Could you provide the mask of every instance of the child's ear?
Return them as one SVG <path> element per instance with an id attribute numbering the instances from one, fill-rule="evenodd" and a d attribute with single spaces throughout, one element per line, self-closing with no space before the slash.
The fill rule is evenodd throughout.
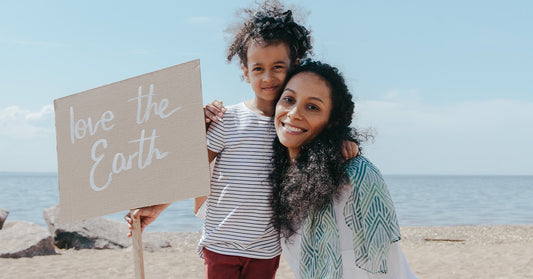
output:
<path id="1" fill-rule="evenodd" d="M 243 75 L 247 83 L 250 83 L 251 82 L 249 77 L 249 73 L 248 69 L 245 65 L 241 64 L 241 68 L 243 72 Z"/>
<path id="2" fill-rule="evenodd" d="M 300 60 L 298 57 L 295 61 L 293 66 L 296 67 L 300 65 Z"/>

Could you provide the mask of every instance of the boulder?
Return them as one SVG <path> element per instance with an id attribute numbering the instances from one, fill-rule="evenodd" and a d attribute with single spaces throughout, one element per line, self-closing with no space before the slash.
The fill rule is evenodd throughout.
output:
<path id="1" fill-rule="evenodd" d="M 173 247 L 176 237 L 175 233 L 167 232 L 144 232 L 142 236 L 143 250 L 147 252 L 154 252 L 159 250 L 163 248 L 168 248 Z"/>
<path id="2" fill-rule="evenodd" d="M 7 218 L 8 214 L 9 216 L 9 211 L 5 209 L 1 208 L 0 209 L 0 231 L 2 228 L 4 223 Z"/>
<path id="3" fill-rule="evenodd" d="M 59 219 L 59 206 L 55 205 L 50 208 L 44 210 L 43 214 L 51 235 L 54 236 L 54 242 L 57 247 L 63 249 L 109 249 L 126 248 L 132 245 L 131 239 L 127 238 L 128 227 L 126 222 L 115 221 L 104 217 L 93 218 L 82 221 L 69 224 L 60 224 Z M 195 247 L 200 237 L 200 232 L 191 236 L 190 233 L 166 232 L 144 232 L 142 236 L 143 244 L 143 250 L 147 252 L 154 252 L 164 248 L 179 248 L 185 246 Z"/>
<path id="4" fill-rule="evenodd" d="M 131 246 L 131 240 L 127 238 L 128 227 L 125 221 L 121 222 L 102 217 L 93 218 L 77 222 L 66 224 L 61 224 L 59 220 L 59 206 L 55 205 L 50 208 L 45 209 L 43 214 L 51 235 L 54 237 L 54 242 L 57 247 L 63 249 L 110 249 L 125 248 Z"/>
<path id="5" fill-rule="evenodd" d="M 37 225 L 29 222 L 21 221 L 7 221 L 5 225 L 4 229 L 0 230 L 0 258 L 11 258 L 30 257 L 42 255 L 52 255 L 56 254 L 54 245 L 53 238 L 46 228 Z"/>

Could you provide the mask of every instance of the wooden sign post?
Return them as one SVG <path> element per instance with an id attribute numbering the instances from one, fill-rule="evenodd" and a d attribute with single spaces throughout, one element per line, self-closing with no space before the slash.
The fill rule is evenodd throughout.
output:
<path id="1" fill-rule="evenodd" d="M 142 240 L 142 236 L 140 220 L 136 219 L 133 223 L 132 236 L 132 240 L 133 252 L 135 272 L 136 279 L 145 279 L 144 271 L 143 250 Z M 134 210 L 130 210 L 130 214 L 133 215 Z"/>
<path id="2" fill-rule="evenodd" d="M 60 223 L 66 223 L 150 205 L 166 203 L 206 195 L 209 191 L 209 171 L 207 156 L 199 60 L 189 62 L 114 83 L 55 100 L 55 108 L 60 206 Z M 142 263 L 142 247 L 139 228 L 135 243 L 140 245 Z"/>

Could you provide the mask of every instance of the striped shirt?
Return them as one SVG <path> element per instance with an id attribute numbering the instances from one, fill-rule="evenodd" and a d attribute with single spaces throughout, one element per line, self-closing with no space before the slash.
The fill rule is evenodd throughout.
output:
<path id="1" fill-rule="evenodd" d="M 270 203 L 272 188 L 268 178 L 272 168 L 271 161 L 273 153 L 272 144 L 275 134 L 273 118 L 260 115 L 247 108 L 243 102 L 232 106 L 228 106 L 222 120 L 211 124 L 207 134 L 208 149 L 218 154 L 211 178 L 211 192 L 207 200 L 207 213 L 202 236 L 197 250 L 203 257 L 202 248 L 221 254 L 261 259 L 273 258 L 281 253 L 278 231 L 274 228 Z"/>

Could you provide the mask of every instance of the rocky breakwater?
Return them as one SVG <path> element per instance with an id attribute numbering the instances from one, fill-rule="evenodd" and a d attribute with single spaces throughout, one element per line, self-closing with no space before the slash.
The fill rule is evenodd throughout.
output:
<path id="1" fill-rule="evenodd" d="M 0 208 L 0 221 L 4 225 L 0 232 L 0 258 L 9 258 L 30 257 L 42 255 L 55 255 L 63 249 L 119 249 L 131 247 L 132 243 L 131 239 L 127 238 L 128 228 L 126 222 L 115 221 L 104 217 L 98 217 L 72 223 L 62 224 L 59 220 L 59 205 L 55 205 L 43 210 L 43 216 L 48 228 L 24 221 L 10 221 L 4 222 L 9 212 Z M 182 249 L 184 247 L 195 246 L 200 236 L 200 233 L 162 232 L 143 232 L 143 250 L 147 252 L 154 252 L 164 248 Z"/>
<path id="2" fill-rule="evenodd" d="M 7 218 L 8 214 L 9 216 L 9 211 L 5 210 L 7 209 L 0 208 L 0 231 L 2 228 L 4 223 Z"/>
<path id="3" fill-rule="evenodd" d="M 57 204 L 52 207 L 45 209 L 43 213 L 45 222 L 47 223 L 50 232 L 54 237 L 54 244 L 61 249 L 116 249 L 127 248 L 132 245 L 131 239 L 127 238 L 128 228 L 127 223 L 113 220 L 103 217 L 98 217 L 68 224 L 61 224 L 59 221 L 59 212 L 60 208 Z M 180 236 L 179 233 L 163 232 L 144 232 L 142 237 L 143 239 L 143 249 L 148 252 L 152 252 L 164 248 L 176 247 L 180 246 L 179 241 Z"/>
<path id="4" fill-rule="evenodd" d="M 52 235 L 45 228 L 29 222 L 19 221 L 5 221 L 9 213 L 7 210 L 0 208 L 0 258 L 11 258 L 30 257 L 42 255 L 52 255 L 56 254 Z"/>

